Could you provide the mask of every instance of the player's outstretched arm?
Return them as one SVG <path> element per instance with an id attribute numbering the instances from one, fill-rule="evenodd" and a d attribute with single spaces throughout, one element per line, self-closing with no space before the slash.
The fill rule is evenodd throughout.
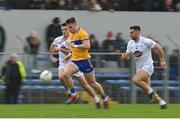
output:
<path id="1" fill-rule="evenodd" d="M 123 53 L 121 57 L 123 60 L 128 60 L 130 58 L 131 54 L 130 52 L 125 52 L 127 53 Z"/>
<path id="2" fill-rule="evenodd" d="M 57 58 L 53 57 L 55 47 L 57 46 L 53 44 L 51 44 L 50 48 L 50 52 L 49 57 L 52 62 L 57 62 Z"/>
<path id="3" fill-rule="evenodd" d="M 164 55 L 164 52 L 162 48 L 159 44 L 156 44 L 153 49 L 155 49 L 157 52 L 160 58 L 160 64 L 163 69 L 167 68 L 167 66 Z"/>

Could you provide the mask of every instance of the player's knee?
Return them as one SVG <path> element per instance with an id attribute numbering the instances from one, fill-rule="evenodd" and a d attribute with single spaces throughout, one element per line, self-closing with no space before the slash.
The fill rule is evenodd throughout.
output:
<path id="1" fill-rule="evenodd" d="M 64 75 L 62 73 L 59 77 L 60 80 L 64 80 Z"/>
<path id="2" fill-rule="evenodd" d="M 133 80 L 132 78 L 133 83 L 138 84 L 139 80 L 138 79 L 134 77 Z"/>
<path id="3" fill-rule="evenodd" d="M 96 84 L 94 83 L 96 82 L 88 82 L 89 85 L 94 88 Z"/>
<path id="4" fill-rule="evenodd" d="M 64 72 L 62 75 L 63 78 L 67 78 L 69 76 L 68 72 Z"/>

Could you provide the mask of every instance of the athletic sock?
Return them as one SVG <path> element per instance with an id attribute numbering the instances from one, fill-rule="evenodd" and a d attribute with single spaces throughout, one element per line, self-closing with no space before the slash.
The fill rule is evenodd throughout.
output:
<path id="1" fill-rule="evenodd" d="M 149 96 L 151 93 L 152 95 L 153 89 L 152 88 L 149 88 L 147 92 Z"/>
<path id="2" fill-rule="evenodd" d="M 100 101 L 98 96 L 96 95 L 94 98 L 96 103 L 99 103 Z"/>
<path id="3" fill-rule="evenodd" d="M 73 96 L 76 95 L 76 92 L 74 88 L 70 89 L 71 96 L 72 94 Z"/>
<path id="4" fill-rule="evenodd" d="M 158 103 L 161 105 L 165 105 L 167 103 L 163 100 L 162 100 Z"/>
<path id="5" fill-rule="evenodd" d="M 66 90 L 67 94 L 71 94 L 71 93 L 70 89 L 68 89 Z"/>
<path id="6" fill-rule="evenodd" d="M 108 99 L 108 97 L 106 96 L 102 96 L 103 101 L 109 100 Z"/>

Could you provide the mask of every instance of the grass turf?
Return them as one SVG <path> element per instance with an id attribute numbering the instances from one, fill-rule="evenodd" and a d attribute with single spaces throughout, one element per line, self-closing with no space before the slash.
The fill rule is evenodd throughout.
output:
<path id="1" fill-rule="evenodd" d="M 113 104 L 109 110 L 101 109 L 96 109 L 94 104 L 72 104 L 68 105 L 62 104 L 27 104 L 11 105 L 1 104 L 0 107 L 0 118 L 9 118 L 13 117 L 18 118 L 22 117 L 25 118 L 35 118 L 33 117 L 40 118 L 64 118 L 68 117 L 73 118 L 82 118 L 80 117 L 87 118 L 96 118 L 94 117 L 103 118 L 122 118 L 120 117 L 127 118 L 132 118 L 130 117 L 138 118 L 142 117 L 143 118 L 153 118 L 151 117 L 160 118 L 175 118 L 179 117 L 180 119 L 180 104 L 172 104 L 168 105 L 168 109 L 164 110 L 160 110 L 159 105 L 151 104 Z"/>

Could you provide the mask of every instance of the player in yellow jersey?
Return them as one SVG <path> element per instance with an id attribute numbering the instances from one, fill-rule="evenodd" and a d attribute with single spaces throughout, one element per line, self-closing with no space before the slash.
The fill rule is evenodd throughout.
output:
<path id="1" fill-rule="evenodd" d="M 69 30 L 66 23 L 63 23 L 61 26 L 61 30 L 63 35 L 56 38 L 55 39 L 52 43 L 50 47 L 50 60 L 53 62 L 57 62 L 58 60 L 58 59 L 53 56 L 54 52 L 54 51 L 58 51 L 59 55 L 59 62 L 58 72 L 58 76 L 61 81 L 63 85 L 67 90 L 69 93 L 69 90 L 66 85 L 66 81 L 63 79 L 62 74 L 64 70 L 64 69 L 70 60 L 66 63 L 63 62 L 64 59 L 69 52 L 70 51 L 69 40 Z M 78 72 L 72 76 L 74 77 L 78 80 L 80 84 L 90 95 L 91 96 L 93 97 L 96 103 L 97 108 L 100 108 L 100 102 L 99 98 L 96 94 L 94 90 L 92 88 L 87 82 L 85 79 L 85 78 L 81 72 L 80 71 Z M 73 86 L 73 81 L 71 81 L 72 83 Z"/>
<path id="2" fill-rule="evenodd" d="M 72 95 L 70 97 L 67 101 L 67 103 L 70 103 L 76 99 L 76 97 L 77 93 L 76 93 L 74 88 L 72 84 L 71 86 L 71 76 L 77 72 L 79 71 L 83 72 L 84 76 L 87 81 L 101 96 L 103 100 L 104 107 L 107 109 L 109 108 L 109 104 L 108 95 L 107 97 L 101 85 L 97 82 L 96 83 L 95 74 L 93 70 L 93 67 L 90 60 L 91 57 L 89 52 L 90 48 L 90 43 L 88 33 L 83 29 L 78 26 L 75 18 L 73 17 L 68 19 L 67 18 L 66 22 L 71 33 L 70 36 L 70 43 L 69 43 L 71 47 L 71 54 L 68 55 L 65 59 L 65 61 L 69 59 L 71 57 L 72 60 L 71 63 L 68 63 L 64 70 L 64 74 L 63 75 L 66 80 L 67 85 L 70 90 Z"/>

